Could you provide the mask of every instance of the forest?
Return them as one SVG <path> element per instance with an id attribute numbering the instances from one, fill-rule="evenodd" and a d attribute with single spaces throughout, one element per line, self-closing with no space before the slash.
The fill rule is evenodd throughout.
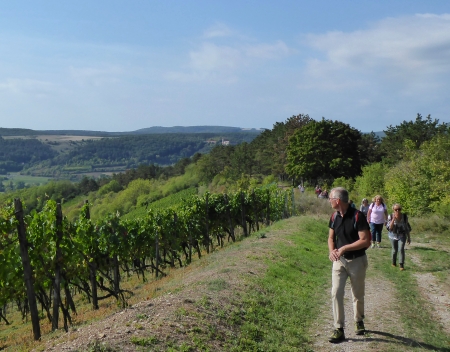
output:
<path id="1" fill-rule="evenodd" d="M 40 139 L 36 131 L 22 130 L 0 131 L 5 138 L 0 137 L 0 174 L 4 175 L 10 172 L 20 172 L 27 175 L 66 178 L 74 180 L 82 178 L 83 173 L 96 171 L 100 172 L 119 171 L 137 167 L 141 164 L 171 165 L 184 158 L 191 157 L 196 153 L 208 153 L 215 143 L 221 143 L 222 139 L 226 140 L 235 145 L 244 142 L 250 142 L 260 133 L 255 130 L 251 131 L 227 132 L 232 128 L 224 129 L 217 128 L 217 132 L 163 133 L 144 134 L 139 131 L 134 134 L 126 133 L 122 135 L 100 133 L 96 135 L 104 138 L 89 139 L 95 135 L 86 133 L 86 139 L 82 138 L 84 131 L 78 131 L 78 139 L 66 141 L 64 145 L 58 140 L 50 138 L 54 134 L 44 134 L 48 138 Z M 21 138 L 16 134 L 21 131 L 25 133 Z M 207 129 L 198 129 L 202 131 Z"/>

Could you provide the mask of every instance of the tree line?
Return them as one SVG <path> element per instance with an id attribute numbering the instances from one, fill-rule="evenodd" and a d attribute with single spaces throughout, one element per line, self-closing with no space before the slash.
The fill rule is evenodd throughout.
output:
<path id="1" fill-rule="evenodd" d="M 88 171 L 117 166 L 124 168 L 135 168 L 141 164 L 172 165 L 181 159 L 191 157 L 197 153 L 208 153 L 212 145 L 206 141 L 213 140 L 220 144 L 222 138 L 229 140 L 234 144 L 238 144 L 244 141 L 250 142 L 258 134 L 254 132 L 224 133 L 223 134 L 207 133 L 181 133 L 143 134 L 111 137 L 93 140 L 88 138 L 72 143 L 70 150 L 60 150 L 52 147 L 57 146 L 59 142 L 41 141 L 35 138 L 11 138 L 5 139 L 0 136 L 0 174 L 21 171 L 34 175 L 47 176 L 53 176 L 53 172 L 58 168 L 64 173 L 69 174 L 70 167 L 86 166 Z"/>
<path id="2" fill-rule="evenodd" d="M 247 188 L 258 184 L 268 177 L 296 186 L 300 183 L 313 186 L 317 184 L 329 187 L 337 182 L 347 185 L 354 199 L 372 196 L 377 193 L 388 195 L 391 199 L 412 204 L 415 212 L 435 211 L 447 207 L 444 195 L 449 191 L 443 187 L 446 183 L 445 139 L 448 134 L 449 126 L 429 117 L 423 118 L 419 113 L 413 121 L 404 121 L 397 126 L 388 126 L 385 130 L 385 136 L 382 140 L 372 132 L 365 134 L 345 123 L 324 119 L 316 121 L 305 115 L 292 116 L 285 121 L 275 123 L 272 130 L 265 130 L 250 142 L 229 146 L 217 145 L 207 154 L 196 153 L 191 157 L 181 159 L 170 167 L 153 164 L 143 164 L 112 176 L 98 179 L 86 178 L 77 183 L 62 181 L 35 189 L 23 190 L 18 193 L 29 209 L 40 209 L 47 198 L 66 201 L 82 195 L 97 193 L 96 198 L 113 194 L 117 195 L 126 190 L 129 184 L 138 179 L 159 181 L 161 186 L 175 177 L 191 177 L 183 186 L 174 188 L 174 192 L 189 187 L 201 186 L 221 192 L 237 186 Z M 430 197 L 430 201 L 423 201 L 416 207 L 410 195 L 407 201 L 398 191 L 400 185 L 394 186 L 394 177 L 385 178 L 401 165 L 408 170 L 409 179 L 402 177 L 396 180 L 405 180 L 402 189 L 414 189 Z M 438 158 L 439 168 L 432 163 L 426 164 L 422 155 L 432 155 L 428 144 L 437 149 L 434 159 Z M 429 184 L 432 189 L 424 193 L 416 184 Z M 139 206 L 138 196 L 134 196 L 133 206 Z M 104 203 L 112 205 L 111 199 Z M 191 175 L 186 176 L 187 167 Z M 423 165 L 416 165 L 422 159 Z M 148 197 L 142 202 L 150 202 Z"/>

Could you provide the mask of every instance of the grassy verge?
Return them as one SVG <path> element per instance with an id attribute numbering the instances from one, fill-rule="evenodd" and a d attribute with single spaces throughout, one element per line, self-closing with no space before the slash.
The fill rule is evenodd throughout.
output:
<path id="1" fill-rule="evenodd" d="M 406 255 L 405 266 L 406 270 L 402 272 L 390 266 L 390 247 L 383 250 L 377 250 L 377 255 L 372 257 L 374 261 L 373 269 L 381 273 L 393 283 L 401 303 L 397 310 L 401 317 L 402 322 L 406 331 L 407 337 L 404 338 L 404 342 L 415 348 L 436 351 L 450 351 L 450 338 L 436 321 L 429 303 L 420 293 L 414 273 L 427 272 L 439 273 L 444 271 L 448 273 L 448 269 L 450 261 L 442 261 L 442 254 L 434 250 L 429 251 L 422 248 L 410 249 L 406 251 Z M 415 255 L 419 255 L 421 259 L 421 263 L 426 263 L 426 266 L 418 266 L 411 261 L 411 251 Z"/>
<path id="2" fill-rule="evenodd" d="M 317 315 L 320 307 L 329 292 L 323 288 L 329 280 L 329 261 L 324 251 L 327 235 L 327 228 L 325 222 L 312 218 L 302 217 L 301 221 L 285 221 L 275 225 L 268 231 L 289 231 L 277 245 L 272 257 L 265 259 L 268 266 L 266 274 L 261 278 L 254 280 L 252 287 L 244 297 L 244 307 L 245 313 L 242 318 L 241 335 L 231 349 L 235 351 L 308 351 L 309 338 L 308 333 L 310 325 Z M 259 236 L 265 236 L 264 232 L 260 232 Z M 290 228 L 294 224 L 299 227 Z"/>

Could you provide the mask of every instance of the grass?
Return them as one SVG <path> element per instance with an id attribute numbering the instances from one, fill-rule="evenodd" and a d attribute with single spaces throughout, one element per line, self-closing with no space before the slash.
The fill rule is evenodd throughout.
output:
<path id="1" fill-rule="evenodd" d="M 433 313 L 429 307 L 430 303 L 421 295 L 414 274 L 422 272 L 445 273 L 448 275 L 448 271 L 450 264 L 449 260 L 441 260 L 443 257 L 440 251 L 426 249 L 418 247 L 406 251 L 405 265 L 406 271 L 400 272 L 397 268 L 393 268 L 386 263 L 390 263 L 390 247 L 383 250 L 377 250 L 377 255 L 371 256 L 374 261 L 374 269 L 392 282 L 400 299 L 401 305 L 397 308 L 408 337 L 403 337 L 403 342 L 411 347 L 422 348 L 435 351 L 450 351 L 450 338 L 436 322 Z M 421 266 L 415 265 L 408 256 L 412 252 L 420 256 Z"/>
<path id="2" fill-rule="evenodd" d="M 308 351 L 309 334 L 309 327 L 319 311 L 321 304 L 328 294 L 323 288 L 329 280 L 329 263 L 324 246 L 327 236 L 327 229 L 325 223 L 314 218 L 305 217 L 291 233 L 285 237 L 285 241 L 280 242 L 275 249 L 275 255 L 265 261 L 268 266 L 265 276 L 254 281 L 252 287 L 244 298 L 244 308 L 245 313 L 241 318 L 241 336 L 231 350 L 236 351 Z M 285 231 L 286 222 L 274 225 L 272 231 Z"/>
<path id="3" fill-rule="evenodd" d="M 7 176 L 8 178 L 9 179 L 3 181 L 4 186 L 8 186 L 10 181 L 13 181 L 14 186 L 15 185 L 19 182 L 24 182 L 26 186 L 27 185 L 33 186 L 36 185 L 43 185 L 51 181 L 52 179 L 53 178 L 36 176 L 22 175 L 18 173 L 11 173 Z"/>

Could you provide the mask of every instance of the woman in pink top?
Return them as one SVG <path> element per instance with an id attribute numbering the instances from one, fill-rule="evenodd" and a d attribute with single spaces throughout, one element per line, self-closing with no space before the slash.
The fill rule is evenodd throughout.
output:
<path id="1" fill-rule="evenodd" d="M 371 231 L 372 237 L 372 243 L 371 248 L 374 248 L 376 243 L 377 248 L 380 248 L 381 236 L 382 230 L 387 221 L 388 215 L 387 209 L 384 203 L 383 198 L 379 195 L 374 196 L 374 202 L 369 207 L 367 215 L 367 219 L 369 223 Z"/>

